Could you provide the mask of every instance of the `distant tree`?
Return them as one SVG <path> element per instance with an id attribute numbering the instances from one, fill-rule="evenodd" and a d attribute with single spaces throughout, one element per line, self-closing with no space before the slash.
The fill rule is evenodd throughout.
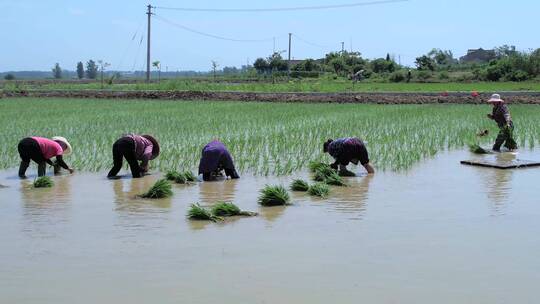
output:
<path id="1" fill-rule="evenodd" d="M 84 78 L 84 67 L 82 62 L 78 62 L 77 64 L 77 68 L 76 69 L 78 78 L 80 79 Z"/>
<path id="2" fill-rule="evenodd" d="M 95 79 L 97 78 L 98 68 L 96 64 L 93 60 L 89 60 L 86 65 L 86 74 L 87 78 L 91 79 Z"/>
<path id="3" fill-rule="evenodd" d="M 279 52 L 274 52 L 267 60 L 269 67 L 272 71 L 287 71 L 288 67 L 288 63 L 284 60 Z"/>
<path id="4" fill-rule="evenodd" d="M 341 57 L 335 57 L 337 58 L 333 58 L 330 62 L 330 65 L 333 69 L 335 73 L 339 75 L 340 74 L 346 71 L 346 64 L 343 58 Z"/>
<path id="5" fill-rule="evenodd" d="M 59 79 L 62 78 L 62 70 L 59 64 L 60 63 L 56 63 L 54 67 L 52 69 L 53 76 L 55 79 Z"/>
<path id="6" fill-rule="evenodd" d="M 4 78 L 6 80 L 14 80 L 15 78 L 15 76 L 13 74 L 9 73 L 5 75 Z"/>
<path id="7" fill-rule="evenodd" d="M 269 69 L 269 65 L 267 61 L 263 58 L 257 58 L 253 64 L 253 66 L 259 74 L 266 73 Z"/>
<path id="8" fill-rule="evenodd" d="M 497 47 L 494 48 L 495 53 L 498 59 L 499 58 L 508 57 L 516 54 L 517 53 L 516 48 L 515 46 L 511 46 L 504 44 L 506 45 L 504 45 Z"/>
<path id="9" fill-rule="evenodd" d="M 227 67 L 227 66 L 223 68 L 223 74 L 226 75 L 233 75 L 241 73 L 239 72 L 241 71 L 237 68 L 233 66 L 234 67 Z"/>
<path id="10" fill-rule="evenodd" d="M 391 58 L 389 53 L 387 53 L 386 57 L 386 61 L 391 61 Z"/>
<path id="11" fill-rule="evenodd" d="M 375 73 L 391 73 L 395 71 L 396 69 L 396 65 L 393 61 L 389 61 L 383 58 L 379 58 L 370 62 L 371 68 Z"/>
<path id="12" fill-rule="evenodd" d="M 454 64 L 456 61 L 453 56 L 453 55 L 452 51 L 448 50 L 443 50 L 434 48 L 426 55 L 429 57 L 434 60 L 437 65 L 442 66 L 448 66 Z"/>
<path id="13" fill-rule="evenodd" d="M 219 65 L 217 62 L 217 61 L 212 60 L 211 62 L 212 66 L 213 76 L 214 80 L 216 80 L 216 77 L 217 69 Z"/>
<path id="14" fill-rule="evenodd" d="M 416 65 L 418 70 L 423 70 L 423 71 L 427 70 L 434 71 L 435 69 L 435 60 L 426 55 L 424 55 L 420 57 L 417 57 L 415 63 Z"/>
<path id="15" fill-rule="evenodd" d="M 153 68 L 154 66 L 158 71 L 158 82 L 160 81 L 160 77 L 161 67 L 160 61 L 154 61 L 152 64 Z"/>

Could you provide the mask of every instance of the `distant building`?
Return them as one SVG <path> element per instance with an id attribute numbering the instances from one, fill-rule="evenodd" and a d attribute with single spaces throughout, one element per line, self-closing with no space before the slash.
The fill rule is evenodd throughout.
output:
<path id="1" fill-rule="evenodd" d="M 485 63 L 497 58 L 495 50 L 485 50 L 481 48 L 477 49 L 470 49 L 468 50 L 466 55 L 461 57 L 460 60 L 461 63 Z"/>

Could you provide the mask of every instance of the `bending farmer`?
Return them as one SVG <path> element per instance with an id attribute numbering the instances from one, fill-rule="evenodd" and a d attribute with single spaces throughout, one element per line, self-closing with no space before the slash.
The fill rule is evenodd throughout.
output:
<path id="1" fill-rule="evenodd" d="M 362 140 L 355 138 L 341 138 L 334 140 L 330 139 L 323 144 L 323 151 L 330 154 L 335 160 L 331 167 L 337 170 L 339 165 L 339 174 L 346 176 L 356 176 L 353 172 L 347 170 L 346 166 L 351 162 L 357 165 L 359 161 L 369 174 L 374 174 L 374 168 L 370 165 L 369 160 L 368 152 Z"/>
<path id="2" fill-rule="evenodd" d="M 214 140 L 205 146 L 202 151 L 202 156 L 200 161 L 198 174 L 202 174 L 204 182 L 214 180 L 218 176 L 222 175 L 222 171 L 224 170 L 226 176 L 235 179 L 240 178 L 236 170 L 231 156 L 224 144 L 217 140 Z"/>
<path id="3" fill-rule="evenodd" d="M 108 174 L 108 178 L 115 178 L 122 167 L 124 157 L 128 161 L 133 178 L 139 178 L 148 172 L 149 165 L 149 161 L 154 159 L 160 154 L 160 146 L 156 139 L 150 135 L 144 135 L 128 134 L 117 140 L 113 145 L 113 160 L 114 164 L 113 167 Z"/>
<path id="4" fill-rule="evenodd" d="M 29 137 L 21 140 L 18 145 L 18 151 L 21 158 L 21 161 L 18 174 L 20 178 L 26 178 L 25 174 L 31 159 L 38 164 L 38 176 L 44 176 L 46 173 L 46 164 L 53 166 L 59 166 L 67 170 L 71 173 L 75 171 L 64 162 L 63 157 L 72 154 L 72 148 L 69 142 L 63 137 L 54 137 L 51 139 L 40 137 Z M 55 157 L 57 162 L 53 163 L 50 159 Z"/>
<path id="5" fill-rule="evenodd" d="M 487 117 L 495 121 L 500 129 L 494 145 L 493 146 L 493 150 L 499 152 L 502 144 L 511 151 L 517 149 L 517 145 L 513 137 L 514 128 L 510 113 L 508 108 L 504 101 L 501 98 L 499 94 L 493 94 L 491 98 L 487 101 L 493 105 L 492 113 L 487 115 Z"/>

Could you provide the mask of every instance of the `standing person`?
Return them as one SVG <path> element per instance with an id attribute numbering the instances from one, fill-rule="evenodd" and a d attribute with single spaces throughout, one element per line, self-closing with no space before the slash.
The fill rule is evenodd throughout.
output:
<path id="1" fill-rule="evenodd" d="M 18 145 L 18 151 L 21 158 L 21 162 L 19 167 L 18 176 L 23 179 L 26 178 L 26 171 L 30 164 L 30 160 L 32 160 L 38 164 L 38 176 L 44 176 L 46 173 L 46 165 L 48 164 L 52 166 L 59 166 L 67 170 L 71 173 L 75 171 L 67 165 L 63 160 L 63 156 L 69 156 L 72 152 L 72 148 L 69 142 L 64 137 L 56 136 L 51 139 L 40 137 L 29 137 L 21 140 Z M 55 157 L 57 162 L 53 163 L 50 159 Z"/>
<path id="2" fill-rule="evenodd" d="M 107 177 L 111 179 L 116 178 L 118 173 L 122 167 L 123 162 L 123 158 L 125 158 L 129 165 L 133 178 L 139 178 L 149 171 L 149 161 L 155 159 L 160 153 L 160 147 L 158 142 L 152 135 L 146 135 L 128 134 L 117 140 L 113 145 L 113 160 L 114 164 L 112 169 L 109 172 Z"/>
<path id="3" fill-rule="evenodd" d="M 330 154 L 335 160 L 331 167 L 337 170 L 339 165 L 339 174 L 345 176 L 356 176 L 353 172 L 347 170 L 346 166 L 351 162 L 357 165 L 359 161 L 369 174 L 373 174 L 375 172 L 369 161 L 368 152 L 362 140 L 357 138 L 347 137 L 349 138 L 341 138 L 334 140 L 330 139 L 323 144 L 323 151 Z"/>
<path id="4" fill-rule="evenodd" d="M 215 177 L 221 175 L 223 170 L 225 171 L 225 175 L 233 179 L 240 178 L 235 168 L 233 160 L 229 152 L 223 143 L 217 140 L 214 140 L 209 143 L 203 148 L 199 168 L 198 174 L 203 174 L 203 181 L 210 181 L 215 179 Z"/>
<path id="5" fill-rule="evenodd" d="M 504 101 L 499 94 L 493 94 L 488 101 L 490 103 L 494 106 L 491 114 L 487 114 L 487 117 L 495 121 L 500 129 L 494 145 L 493 146 L 493 151 L 501 152 L 499 151 L 502 144 L 511 151 L 515 150 L 518 148 L 513 136 L 514 127 L 509 110 L 507 106 Z"/>

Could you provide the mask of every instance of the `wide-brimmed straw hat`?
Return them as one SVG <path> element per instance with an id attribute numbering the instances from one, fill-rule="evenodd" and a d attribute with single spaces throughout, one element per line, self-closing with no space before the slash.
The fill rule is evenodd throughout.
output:
<path id="1" fill-rule="evenodd" d="M 149 135 L 143 135 L 141 136 L 147 139 L 152 142 L 153 148 L 152 147 L 152 152 L 153 158 L 156 158 L 160 153 L 160 147 L 158 142 L 153 136 Z"/>
<path id="2" fill-rule="evenodd" d="M 72 152 L 72 147 L 69 142 L 68 142 L 66 138 L 60 136 L 56 136 L 52 138 L 53 141 L 62 142 L 66 147 L 63 152 L 63 155 L 70 155 Z"/>
<path id="3" fill-rule="evenodd" d="M 502 100 L 500 95 L 498 94 L 493 94 L 489 100 L 487 101 L 490 103 L 500 102 L 504 102 L 504 100 Z"/>

